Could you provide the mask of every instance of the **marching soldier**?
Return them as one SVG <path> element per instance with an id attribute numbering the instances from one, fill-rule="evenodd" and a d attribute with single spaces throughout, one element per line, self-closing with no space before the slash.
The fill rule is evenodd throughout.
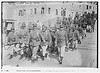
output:
<path id="1" fill-rule="evenodd" d="M 37 30 L 37 24 L 34 24 L 32 31 L 30 33 L 30 45 L 32 52 L 32 60 L 33 60 L 37 59 L 38 55 L 37 57 L 37 52 L 39 48 L 40 43 L 39 30 Z"/>
<path id="2" fill-rule="evenodd" d="M 68 43 L 67 44 L 67 48 L 72 48 L 73 47 L 73 35 L 74 37 L 73 31 L 71 27 L 69 27 L 67 33 Z M 72 49 L 72 50 L 73 50 L 74 49 Z"/>
<path id="3" fill-rule="evenodd" d="M 96 12 L 92 11 L 91 16 L 91 27 L 93 32 L 94 32 L 94 28 L 95 22 L 96 21 L 95 18 L 95 13 Z"/>
<path id="4" fill-rule="evenodd" d="M 7 44 L 13 46 L 15 46 L 13 45 L 17 42 L 16 39 L 16 33 L 14 32 L 14 28 L 12 28 L 11 33 L 10 31 L 7 38 L 8 40 Z M 17 50 L 15 48 L 11 48 L 10 51 L 10 55 L 9 59 L 13 58 L 14 50 Z"/>
<path id="5" fill-rule="evenodd" d="M 17 30 L 17 38 L 18 44 L 19 42 L 22 49 L 25 45 L 29 44 L 29 34 L 26 28 L 25 29 L 26 25 L 25 22 L 23 22 L 19 30 L 18 32 Z M 24 53 L 25 49 L 21 50 L 21 55 L 20 59 L 22 59 L 24 57 Z"/>
<path id="6" fill-rule="evenodd" d="M 51 45 L 52 41 L 51 37 L 50 32 L 45 25 L 42 25 L 42 30 L 40 31 L 40 35 L 42 39 L 41 45 L 43 50 L 43 56 L 46 57 L 47 57 L 48 52 L 46 51 L 47 47 Z"/>
<path id="7" fill-rule="evenodd" d="M 29 28 L 27 28 L 29 32 L 32 30 L 34 23 L 30 22 L 29 21 L 28 27 Z"/>
<path id="8" fill-rule="evenodd" d="M 73 28 L 73 33 L 74 31 L 73 36 L 73 43 L 74 49 L 77 49 L 77 46 L 78 42 L 82 42 L 80 41 L 79 32 L 77 29 L 77 26 L 76 28 Z"/>
<path id="9" fill-rule="evenodd" d="M 29 42 L 29 38 L 28 34 L 29 36 L 27 29 L 26 30 L 26 25 L 24 21 L 22 24 L 22 25 L 17 33 L 19 34 L 17 34 L 18 38 L 18 42 L 21 43 L 28 44 Z"/>
<path id="10" fill-rule="evenodd" d="M 64 57 L 65 50 L 66 44 L 66 40 L 65 42 L 66 38 L 66 33 L 62 25 L 60 25 L 60 27 L 58 31 L 56 33 L 56 38 L 55 43 L 58 47 L 59 53 L 60 51 L 59 59 L 59 63 L 62 64 L 62 61 Z"/>
<path id="11" fill-rule="evenodd" d="M 56 53 L 57 55 L 58 52 L 56 47 L 55 49 L 56 46 L 55 45 L 56 33 L 56 27 L 50 27 L 50 33 L 52 40 L 52 42 L 50 47 L 51 49 L 51 53 Z"/>

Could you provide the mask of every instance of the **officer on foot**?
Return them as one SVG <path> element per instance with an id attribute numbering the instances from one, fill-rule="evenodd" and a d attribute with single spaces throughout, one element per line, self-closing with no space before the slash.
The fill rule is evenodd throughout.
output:
<path id="1" fill-rule="evenodd" d="M 39 48 L 40 42 L 39 31 L 37 29 L 37 25 L 36 23 L 33 27 L 32 31 L 30 33 L 30 44 L 32 52 L 32 60 L 37 60 L 38 59 L 37 52 Z"/>
<path id="2" fill-rule="evenodd" d="M 43 50 L 43 56 L 46 57 L 47 57 L 48 52 L 47 51 L 47 47 L 51 44 L 52 40 L 50 33 L 51 32 L 47 29 L 46 25 L 43 24 L 42 26 L 42 30 L 40 31 L 40 35 L 42 39 L 41 46 Z"/>
<path id="3" fill-rule="evenodd" d="M 29 42 L 29 34 L 27 28 L 26 30 L 26 26 L 25 22 L 23 22 L 18 32 L 17 33 L 17 37 L 18 41 L 20 44 L 21 52 L 20 53 L 21 55 L 19 59 L 22 59 L 23 58 L 25 54 L 23 53 L 26 51 L 26 47 L 24 50 L 25 44 L 26 46 Z"/>
<path id="4" fill-rule="evenodd" d="M 59 64 L 62 64 L 62 61 L 64 57 L 65 50 L 66 44 L 66 40 L 65 42 L 66 38 L 66 33 L 63 27 L 63 25 L 60 25 L 60 27 L 56 34 L 56 39 L 55 44 L 58 46 L 59 54 L 60 52 L 59 57 Z"/>
<path id="5" fill-rule="evenodd" d="M 7 38 L 8 40 L 7 44 L 11 46 L 15 46 L 14 45 L 16 42 L 16 34 L 14 30 L 14 28 L 12 28 L 11 33 L 10 31 Z M 10 51 L 10 55 L 9 59 L 13 58 L 13 56 L 15 48 L 13 48 L 9 49 L 12 51 Z"/>

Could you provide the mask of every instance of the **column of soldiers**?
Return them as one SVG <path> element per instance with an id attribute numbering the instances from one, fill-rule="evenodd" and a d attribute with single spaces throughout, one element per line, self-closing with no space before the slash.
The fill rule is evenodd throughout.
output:
<path id="1" fill-rule="evenodd" d="M 8 45 L 12 45 L 16 47 L 17 48 L 11 48 L 10 56 L 9 59 L 13 58 L 16 55 L 14 54 L 19 55 L 20 55 L 20 58 L 18 59 L 26 58 L 27 60 L 31 60 L 33 62 L 37 60 L 39 59 L 37 58 L 41 58 L 43 60 L 48 57 L 50 58 L 53 54 L 54 55 L 56 56 L 59 63 L 60 64 L 62 64 L 62 61 L 64 57 L 64 53 L 71 49 L 72 51 L 77 49 L 78 44 L 81 44 L 81 38 L 83 38 L 83 36 L 86 36 L 86 31 L 85 33 L 86 27 L 87 26 L 83 26 L 85 25 L 83 24 L 90 25 L 89 21 L 87 20 L 86 20 L 88 16 L 86 15 L 89 15 L 85 12 L 82 16 L 79 17 L 78 13 L 76 13 L 76 15 L 73 21 L 71 18 L 63 18 L 63 20 L 60 20 L 58 16 L 56 24 L 54 27 L 49 27 L 51 26 L 47 27 L 47 26 L 43 24 L 42 26 L 39 26 L 38 23 L 33 23 L 33 25 L 30 21 L 28 28 L 26 28 L 26 24 L 27 23 L 23 22 L 20 28 L 20 30 L 16 31 L 15 32 L 13 27 L 12 31 L 8 34 L 7 38 L 8 36 Z M 94 19 L 94 11 L 88 19 Z M 91 22 L 91 26 L 92 26 L 94 32 L 94 22 Z"/>

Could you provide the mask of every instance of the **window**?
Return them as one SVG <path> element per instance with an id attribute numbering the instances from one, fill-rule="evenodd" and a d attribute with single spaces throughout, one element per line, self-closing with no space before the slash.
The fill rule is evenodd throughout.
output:
<path id="1" fill-rule="evenodd" d="M 61 8 L 61 16 L 66 16 L 66 8 Z"/>
<path id="2" fill-rule="evenodd" d="M 48 8 L 48 14 L 50 14 L 50 8 Z"/>
<path id="3" fill-rule="evenodd" d="M 34 14 L 36 14 L 36 7 L 34 10 Z"/>
<path id="4" fill-rule="evenodd" d="M 66 9 L 63 10 L 63 15 L 66 16 Z"/>
<path id="5" fill-rule="evenodd" d="M 44 14 L 44 7 L 42 7 L 41 10 L 41 14 Z"/>
<path id="6" fill-rule="evenodd" d="M 22 10 L 19 10 L 19 16 L 23 16 Z"/>
<path id="7" fill-rule="evenodd" d="M 33 9 L 30 9 L 30 14 L 33 14 Z"/>
<path id="8" fill-rule="evenodd" d="M 88 10 L 88 6 L 87 4 L 87 8 Z"/>
<path id="9" fill-rule="evenodd" d="M 26 14 L 26 10 L 24 8 L 23 10 L 19 10 L 19 16 L 24 16 Z"/>
<path id="10" fill-rule="evenodd" d="M 26 10 L 24 8 L 23 13 L 24 16 L 26 14 Z"/>
<path id="11" fill-rule="evenodd" d="M 56 8 L 56 15 L 58 15 L 58 10 Z"/>
<path id="12" fill-rule="evenodd" d="M 93 9 L 94 11 L 94 6 Z"/>

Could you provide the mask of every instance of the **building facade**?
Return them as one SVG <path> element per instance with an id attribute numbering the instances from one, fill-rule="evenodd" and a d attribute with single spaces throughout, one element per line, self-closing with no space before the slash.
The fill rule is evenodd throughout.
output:
<path id="1" fill-rule="evenodd" d="M 63 16 L 68 17 L 69 15 L 73 18 L 74 17 L 76 12 L 79 12 L 84 13 L 85 11 L 90 12 L 95 11 L 97 14 L 97 5 L 93 4 L 94 3 L 80 2 L 82 3 L 78 2 L 17 2 L 13 3 L 6 2 L 2 3 L 3 6 L 2 7 L 3 19 L 12 19 L 16 20 L 15 25 L 17 30 L 19 25 L 20 27 L 19 23 L 22 22 L 24 22 L 28 25 L 29 22 L 34 22 L 35 24 L 38 20 L 43 23 L 51 19 L 54 19 L 56 17 L 61 17 Z"/>

